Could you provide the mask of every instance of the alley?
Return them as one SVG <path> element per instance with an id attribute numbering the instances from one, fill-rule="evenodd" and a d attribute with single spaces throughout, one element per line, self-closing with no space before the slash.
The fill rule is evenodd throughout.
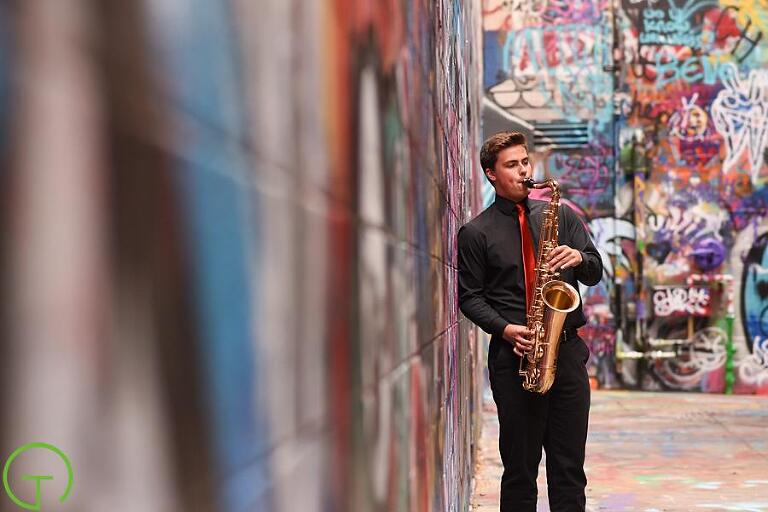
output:
<path id="1" fill-rule="evenodd" d="M 705 397 L 699 394 L 599 391 L 593 393 L 586 466 L 588 480 L 587 511 L 656 511 L 673 512 L 718 510 L 753 512 L 768 510 L 768 397 L 714 395 Z M 473 512 L 490 512 L 498 510 L 498 484 L 502 471 L 497 450 L 498 423 L 492 399 L 485 399 L 483 417 L 484 427 L 478 453 L 478 468 L 472 500 Z M 543 465 L 539 480 L 539 512 L 548 511 Z"/>

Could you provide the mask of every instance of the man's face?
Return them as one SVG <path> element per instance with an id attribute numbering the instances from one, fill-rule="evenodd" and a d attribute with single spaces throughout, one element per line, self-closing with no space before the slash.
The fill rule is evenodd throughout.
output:
<path id="1" fill-rule="evenodd" d="M 529 193 L 529 189 L 521 182 L 524 179 L 531 176 L 532 168 L 527 151 L 523 145 L 507 147 L 498 154 L 494 169 L 486 169 L 485 173 L 494 185 L 496 190 L 496 194 L 507 199 L 518 202 L 526 198 Z"/>

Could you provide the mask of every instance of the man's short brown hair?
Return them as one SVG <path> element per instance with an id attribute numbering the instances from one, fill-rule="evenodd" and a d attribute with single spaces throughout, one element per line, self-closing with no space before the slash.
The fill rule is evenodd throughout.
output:
<path id="1" fill-rule="evenodd" d="M 488 169 L 493 169 L 495 165 L 498 155 L 501 151 L 509 147 L 522 145 L 526 148 L 526 152 L 528 152 L 527 142 L 524 134 L 514 131 L 506 131 L 495 134 L 487 139 L 483 144 L 480 154 L 481 165 L 483 170 Z"/>

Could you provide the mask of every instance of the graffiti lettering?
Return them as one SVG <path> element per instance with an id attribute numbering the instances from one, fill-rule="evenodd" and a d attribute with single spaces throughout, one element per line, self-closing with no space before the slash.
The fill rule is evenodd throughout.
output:
<path id="1" fill-rule="evenodd" d="M 654 289 L 653 297 L 654 311 L 655 315 L 660 317 L 693 315 L 702 316 L 706 316 L 710 314 L 711 299 L 710 289 L 705 287 L 693 287 L 689 288 L 675 287 L 663 287 Z"/>
<path id="2" fill-rule="evenodd" d="M 507 108 L 531 108 L 546 112 L 542 117 L 577 120 L 592 119 L 602 122 L 609 121 L 613 113 L 611 77 L 603 71 L 602 65 L 610 55 L 608 44 L 608 33 L 602 25 L 573 23 L 543 27 L 526 27 L 519 30 L 508 32 L 501 48 L 501 64 L 497 78 L 500 82 L 490 88 L 489 93 L 500 106 Z"/>
<path id="3" fill-rule="evenodd" d="M 697 48 L 701 46 L 701 40 L 698 33 L 692 29 L 691 24 L 687 19 L 669 19 L 666 11 L 658 9 L 647 9 L 643 11 L 643 30 L 640 34 L 639 40 L 640 44 L 677 45 L 683 45 L 692 48 Z"/>
<path id="4" fill-rule="evenodd" d="M 514 74 L 533 74 L 543 72 L 555 76 L 564 65 L 575 68 L 594 65 L 602 62 L 602 57 L 608 50 L 603 32 L 593 25 L 579 24 L 560 25 L 544 29 L 535 27 L 509 33 L 503 49 L 503 69 L 510 76 Z"/>
<path id="5" fill-rule="evenodd" d="M 728 56 L 719 55 L 693 56 L 681 60 L 674 54 L 659 52 L 656 56 L 655 64 L 656 72 L 656 80 L 655 85 L 657 89 L 662 89 L 667 85 L 681 79 L 687 83 L 701 82 L 708 85 L 713 85 L 718 79 L 723 80 L 723 64 L 729 60 Z"/>

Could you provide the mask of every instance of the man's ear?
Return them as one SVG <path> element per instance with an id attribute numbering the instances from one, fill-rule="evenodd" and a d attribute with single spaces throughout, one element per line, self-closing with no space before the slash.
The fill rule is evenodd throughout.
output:
<path id="1" fill-rule="evenodd" d="M 491 182 L 495 182 L 497 178 L 495 173 L 492 169 L 488 168 L 487 167 L 484 171 L 486 175 Z"/>

